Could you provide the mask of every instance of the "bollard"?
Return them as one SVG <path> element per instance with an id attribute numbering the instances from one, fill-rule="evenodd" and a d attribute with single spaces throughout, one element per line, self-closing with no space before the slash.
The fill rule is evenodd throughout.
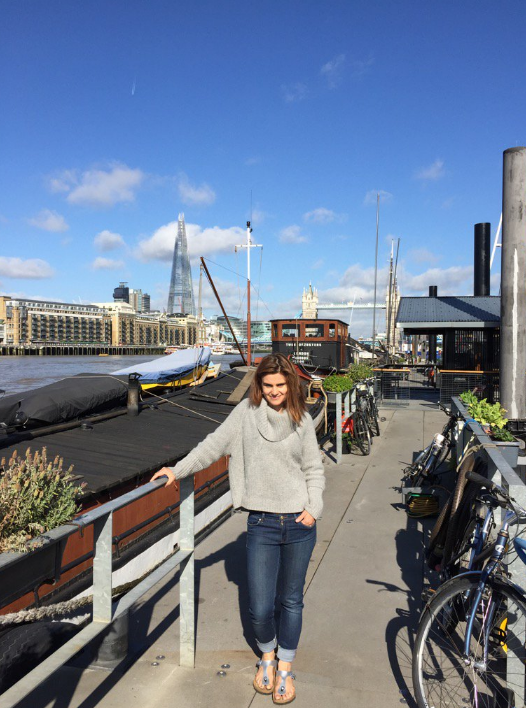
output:
<path id="1" fill-rule="evenodd" d="M 133 373 L 128 376 L 128 388 L 127 411 L 129 416 L 139 416 L 139 393 L 140 389 L 139 378 L 139 374 Z"/>

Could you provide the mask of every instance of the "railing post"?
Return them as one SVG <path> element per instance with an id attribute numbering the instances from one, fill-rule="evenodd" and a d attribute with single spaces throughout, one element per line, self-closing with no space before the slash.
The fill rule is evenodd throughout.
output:
<path id="1" fill-rule="evenodd" d="M 351 413 L 357 412 L 356 411 L 357 407 L 356 402 L 356 389 L 355 387 L 351 390 L 350 395 L 350 399 L 351 406 L 350 404 Z"/>
<path id="2" fill-rule="evenodd" d="M 112 532 L 113 512 L 111 511 L 104 516 L 94 521 L 94 548 L 93 571 L 93 622 L 111 623 L 112 615 Z"/>
<path id="3" fill-rule="evenodd" d="M 350 414 L 350 393 L 352 397 L 352 393 L 349 391 L 345 391 L 343 395 L 344 405 L 344 416 L 346 421 L 349 416 Z"/>
<path id="4" fill-rule="evenodd" d="M 189 554 L 181 563 L 180 570 L 180 665 L 193 668 L 195 663 L 195 606 L 194 557 L 194 476 L 179 479 L 180 491 L 180 550 Z"/>
<path id="5" fill-rule="evenodd" d="M 342 393 L 337 391 L 336 396 L 335 424 L 336 432 L 336 458 L 337 464 L 340 464 L 342 459 Z"/>

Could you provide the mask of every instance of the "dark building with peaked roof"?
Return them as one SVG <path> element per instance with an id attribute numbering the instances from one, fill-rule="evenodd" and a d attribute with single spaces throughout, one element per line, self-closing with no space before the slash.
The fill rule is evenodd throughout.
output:
<path id="1" fill-rule="evenodd" d="M 500 296 L 449 296 L 443 297 L 430 296 L 426 297 L 401 297 L 396 321 L 403 329 L 405 335 L 430 335 L 443 334 L 443 357 L 442 366 L 447 369 L 479 370 L 490 371 L 498 369 L 499 362 L 500 312 Z"/>

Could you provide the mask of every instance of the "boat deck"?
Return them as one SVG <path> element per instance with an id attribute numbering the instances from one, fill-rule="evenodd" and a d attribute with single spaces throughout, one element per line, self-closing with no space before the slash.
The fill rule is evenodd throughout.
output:
<path id="1" fill-rule="evenodd" d="M 306 590 L 303 632 L 296 662 L 297 707 L 393 708 L 403 703 L 413 705 L 409 694 L 411 639 L 419 615 L 424 572 L 422 524 L 404 514 L 398 489 L 402 469 L 443 424 L 445 415 L 432 404 L 414 402 L 407 408 L 383 408 L 382 436 L 375 439 L 371 456 L 347 455 L 339 466 L 328 454 L 326 461 L 327 484 L 323 517 L 318 521 L 318 539 L 310 567 Z M 77 666 L 66 666 L 21 704 L 19 708 L 119 708 L 180 706 L 246 708 L 271 704 L 271 698 L 256 694 L 252 687 L 256 657 L 248 616 L 244 561 L 245 514 L 235 514 L 196 547 L 197 640 L 195 670 L 178 666 L 178 599 L 177 578 L 158 584 L 129 617 L 133 663 L 111 673 Z M 217 675 L 223 664 L 228 664 L 225 677 Z"/>

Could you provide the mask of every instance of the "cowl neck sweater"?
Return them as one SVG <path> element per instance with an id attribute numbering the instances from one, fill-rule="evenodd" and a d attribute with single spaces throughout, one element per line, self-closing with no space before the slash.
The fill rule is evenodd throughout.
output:
<path id="1" fill-rule="evenodd" d="M 266 440 L 272 442 L 278 442 L 284 440 L 290 435 L 295 432 L 296 427 L 285 408 L 279 412 L 275 410 L 267 404 L 266 400 L 262 399 L 261 404 L 255 410 L 255 417 L 256 425 L 261 436 Z"/>
<path id="2" fill-rule="evenodd" d="M 225 455 L 229 455 L 229 476 L 233 507 L 275 513 L 291 513 L 306 510 L 316 519 L 322 512 L 322 495 L 325 484 L 323 467 L 312 418 L 306 413 L 299 424 L 295 424 L 285 410 L 279 413 L 266 404 L 264 398 L 259 406 L 255 407 L 246 399 L 237 405 L 224 422 L 201 442 L 173 468 L 176 478 L 181 478 L 206 468 Z"/>

